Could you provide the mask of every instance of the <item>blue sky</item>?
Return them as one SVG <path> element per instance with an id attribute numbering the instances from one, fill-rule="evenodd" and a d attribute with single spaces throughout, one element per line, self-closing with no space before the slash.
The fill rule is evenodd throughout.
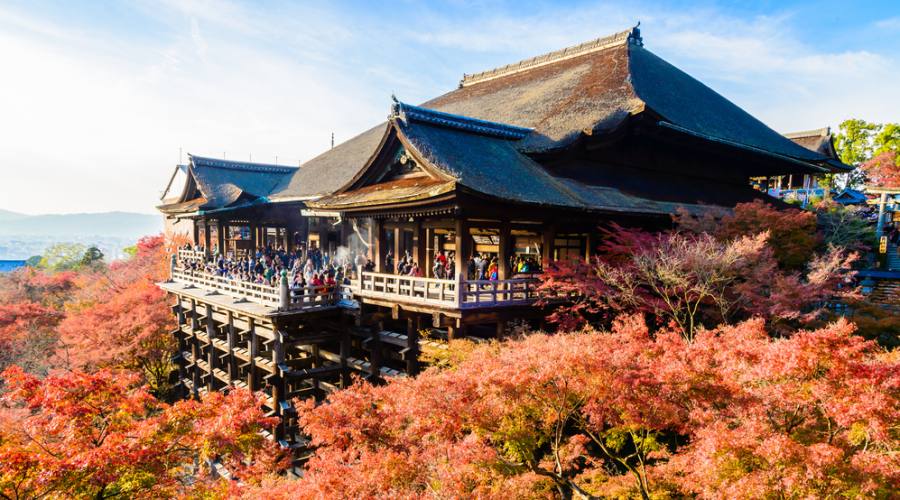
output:
<path id="1" fill-rule="evenodd" d="M 646 47 L 694 76 L 781 132 L 831 126 L 850 116 L 876 121 L 900 121 L 900 2 L 820 2 L 804 1 L 712 2 L 660 1 L 500 2 L 458 0 L 445 2 L 218 2 L 193 0 L 96 2 L 5 1 L 0 6 L 0 62 L 4 68 L 0 88 L 0 170 L 0 207 L 29 213 L 125 210 L 151 213 L 181 150 L 198 154 L 295 165 L 327 149 L 333 131 L 338 143 L 376 124 L 387 115 L 391 94 L 414 104 L 453 89 L 462 76 L 622 30 L 640 21 Z"/>

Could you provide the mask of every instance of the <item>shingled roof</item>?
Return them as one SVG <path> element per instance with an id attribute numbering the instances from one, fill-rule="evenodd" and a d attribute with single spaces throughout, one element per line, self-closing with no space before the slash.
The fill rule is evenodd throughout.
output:
<path id="1" fill-rule="evenodd" d="M 812 130 L 787 133 L 784 136 L 800 146 L 829 158 L 836 162 L 840 162 L 834 145 L 833 136 L 829 127 Z M 841 162 L 839 167 L 831 163 L 835 168 L 834 172 L 852 170 L 853 166 L 845 165 Z"/>
<path id="2" fill-rule="evenodd" d="M 382 148 L 390 148 L 392 134 L 397 134 L 399 140 L 418 161 L 424 161 L 432 173 L 437 175 L 377 182 L 368 185 L 363 182 L 365 170 L 375 168 L 375 154 L 362 172 L 335 193 L 307 202 L 311 207 L 329 210 L 346 210 L 421 201 L 430 198 L 436 198 L 460 189 L 486 197 L 517 203 L 591 211 L 641 213 L 660 215 L 673 213 L 679 206 L 691 210 L 699 209 L 698 203 L 716 204 L 722 200 L 751 201 L 758 192 L 746 185 L 736 186 L 721 184 L 700 186 L 696 179 L 687 181 L 672 175 L 640 175 L 639 180 L 633 178 L 635 173 L 592 169 L 604 173 L 593 182 L 586 183 L 550 174 L 545 168 L 517 149 L 518 141 L 532 133 L 530 129 L 445 113 L 397 102 L 379 143 Z M 674 185 L 680 196 L 672 195 Z"/>
<path id="3" fill-rule="evenodd" d="M 638 29 L 634 29 L 478 74 L 465 75 L 458 89 L 424 103 L 422 107 L 471 118 L 529 128 L 534 131 L 516 143 L 516 150 L 526 154 L 542 153 L 567 147 L 581 137 L 601 135 L 615 129 L 631 116 L 647 112 L 658 120 L 659 126 L 728 147 L 743 149 L 766 155 L 812 172 L 829 170 L 833 159 L 818 152 L 807 149 L 782 136 L 708 87 L 644 48 Z M 303 164 L 296 174 L 273 193 L 272 199 L 307 199 L 333 192 L 360 170 L 377 148 L 383 135 L 385 125 L 381 124 Z"/>
<path id="4" fill-rule="evenodd" d="M 189 155 L 190 160 L 187 168 L 188 180 L 179 198 L 158 207 L 161 211 L 169 213 L 183 213 L 189 211 L 206 212 L 265 202 L 274 189 L 285 182 L 297 171 L 297 167 L 293 167 L 218 159 Z"/>

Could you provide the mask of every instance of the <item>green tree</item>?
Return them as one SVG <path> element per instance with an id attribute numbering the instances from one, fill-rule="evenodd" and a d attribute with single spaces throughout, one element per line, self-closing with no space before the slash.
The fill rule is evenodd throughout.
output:
<path id="1" fill-rule="evenodd" d="M 29 257 L 26 261 L 26 266 L 32 267 L 36 267 L 40 265 L 42 258 L 42 256 L 38 255 L 37 255 Z"/>
<path id="2" fill-rule="evenodd" d="M 47 248 L 40 262 L 39 267 L 53 271 L 71 270 L 79 267 L 85 255 L 87 249 L 84 245 L 76 243 L 57 243 Z"/>
<path id="3" fill-rule="evenodd" d="M 847 119 L 839 125 L 839 131 L 835 138 L 835 147 L 841 161 L 858 168 L 846 175 L 846 187 L 860 186 L 868 181 L 865 170 L 860 167 L 882 153 L 900 152 L 900 124 L 896 123 L 878 124 L 859 119 Z"/>
<path id="4" fill-rule="evenodd" d="M 874 136 L 873 143 L 873 155 L 877 156 L 882 153 L 889 152 L 900 152 L 900 124 L 896 123 L 887 123 L 882 126 L 880 131 Z"/>
<path id="5" fill-rule="evenodd" d="M 103 252 L 95 246 L 91 246 L 85 250 L 81 260 L 80 265 L 89 267 L 98 262 L 101 262 L 104 256 Z"/>

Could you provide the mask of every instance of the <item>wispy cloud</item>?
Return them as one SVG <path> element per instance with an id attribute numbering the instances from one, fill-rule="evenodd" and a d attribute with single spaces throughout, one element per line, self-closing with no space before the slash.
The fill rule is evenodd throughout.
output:
<path id="1" fill-rule="evenodd" d="M 178 149 L 203 154 L 288 163 L 303 161 L 327 149 L 332 131 L 340 142 L 385 119 L 391 91 L 414 103 L 452 89 L 464 72 L 475 72 L 624 29 L 641 20 L 647 48 L 700 79 L 779 130 L 814 128 L 856 116 L 878 121 L 896 120 L 900 110 L 891 82 L 900 81 L 898 50 L 878 50 L 862 45 L 827 49 L 805 40 L 795 28 L 806 21 L 790 9 L 762 15 L 736 14 L 714 7 L 676 9 L 650 0 L 631 2 L 620 0 L 568 7 L 554 3 L 460 1 L 441 4 L 407 2 L 389 7 L 345 4 L 267 3 L 265 11 L 250 2 L 193 0 L 135 0 L 124 7 L 133 26 L 114 30 L 99 21 L 48 16 L 20 7 L 0 6 L 0 57 L 7 69 L 0 92 L 0 136 L 5 139 L 0 155 L 1 168 L 16 168 L 17 176 L 5 175 L 4 202 L 29 211 L 105 210 L 115 208 L 150 211 L 178 156 Z M 876 22 L 877 29 L 889 30 L 896 17 Z"/>

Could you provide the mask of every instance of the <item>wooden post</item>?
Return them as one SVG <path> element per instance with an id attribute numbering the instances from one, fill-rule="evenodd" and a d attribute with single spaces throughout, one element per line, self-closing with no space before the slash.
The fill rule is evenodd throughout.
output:
<path id="1" fill-rule="evenodd" d="M 586 263 L 590 264 L 590 258 L 592 250 L 592 233 L 587 231 L 585 238 L 585 247 L 584 258 Z"/>
<path id="2" fill-rule="evenodd" d="M 236 333 L 234 325 L 233 315 L 233 311 L 228 311 L 227 314 L 227 364 L 229 383 L 233 383 L 233 381 L 237 379 L 237 365 L 234 356 L 234 348 L 236 344 Z"/>
<path id="3" fill-rule="evenodd" d="M 256 359 L 258 348 L 258 338 L 255 329 L 254 318 L 248 318 L 250 334 L 250 338 L 248 340 L 249 366 L 247 380 L 248 389 L 252 392 L 254 392 L 258 389 L 256 382 Z"/>
<path id="4" fill-rule="evenodd" d="M 258 242 L 258 229 L 256 225 L 252 223 L 249 224 L 250 241 L 251 245 L 250 256 L 255 255 Z"/>
<path id="5" fill-rule="evenodd" d="M 191 364 L 192 392 L 192 396 L 195 398 L 199 398 L 199 370 L 196 363 L 199 355 L 199 349 L 198 340 L 196 334 L 199 329 L 199 322 L 197 310 L 196 300 L 192 299 L 191 302 L 192 311 L 191 334 L 191 355 L 192 359 Z"/>
<path id="6" fill-rule="evenodd" d="M 395 274 L 399 274 L 399 263 L 401 255 L 401 239 L 403 232 L 400 227 L 395 227 L 393 230 L 393 269 L 389 269 L 388 272 Z"/>
<path id="7" fill-rule="evenodd" d="M 498 278 L 501 280 L 509 279 L 512 275 L 509 265 L 510 255 L 509 251 L 511 236 L 511 231 L 510 224 L 507 220 L 500 223 L 499 235 L 498 256 Z"/>
<path id="8" fill-rule="evenodd" d="M 546 270 L 553 260 L 553 244 L 555 237 L 555 226 L 551 224 L 546 224 L 542 233 L 542 269 Z"/>
<path id="9" fill-rule="evenodd" d="M 369 347 L 370 353 L 370 372 L 368 378 L 370 382 L 377 383 L 380 379 L 381 357 L 381 342 L 380 333 L 383 329 L 383 322 L 378 322 L 375 327 L 370 329 Z"/>
<path id="10" fill-rule="evenodd" d="M 193 245 L 197 245 L 200 243 L 199 238 L 199 227 L 198 222 L 197 220 L 193 220 Z"/>
<path id="11" fill-rule="evenodd" d="M 209 342 L 207 354 L 208 374 L 207 388 L 211 393 L 215 388 L 215 380 L 214 371 L 215 365 L 214 361 L 215 357 L 215 347 L 213 341 L 216 337 L 216 328 L 214 323 L 212 306 L 210 304 L 206 304 L 206 331 Z"/>
<path id="12" fill-rule="evenodd" d="M 456 249 L 455 264 L 455 272 L 457 276 L 464 276 L 468 267 L 467 262 L 471 252 L 469 250 L 471 238 L 468 233 L 468 226 L 467 221 L 460 216 L 456 221 L 455 236 Z"/>
<path id="13" fill-rule="evenodd" d="M 373 234 L 374 238 L 372 242 L 373 253 L 374 255 L 375 272 L 380 273 L 384 272 L 385 250 L 386 250 L 383 239 L 383 222 L 379 219 L 373 219 L 372 223 L 373 229 Z"/>
<path id="14" fill-rule="evenodd" d="M 418 343 L 419 333 L 419 326 L 421 322 L 421 315 L 414 318 L 407 318 L 407 345 L 406 360 L 406 371 L 408 375 L 413 376 L 417 374 L 419 369 L 418 362 L 418 355 L 419 347 Z"/>
<path id="15" fill-rule="evenodd" d="M 413 253 L 413 259 L 418 265 L 421 272 L 422 276 L 427 276 L 427 263 L 428 259 L 427 242 L 427 229 L 423 226 L 422 221 L 418 219 L 415 226 L 415 249 Z"/>
<path id="16" fill-rule="evenodd" d="M 423 276 L 434 278 L 433 270 L 435 250 L 434 245 L 434 232 L 432 228 L 424 227 L 425 237 L 425 258 L 424 262 L 420 262 L 420 266 L 422 266 Z"/>
<path id="17" fill-rule="evenodd" d="M 350 373 L 347 360 L 350 354 L 350 336 L 348 320 L 346 315 L 341 315 L 341 322 L 340 353 L 341 379 L 341 388 L 344 389 L 349 387 L 351 383 Z"/>
<path id="18" fill-rule="evenodd" d="M 204 220 L 204 251 L 207 256 L 211 254 L 211 243 L 210 226 L 209 221 Z"/>
<path id="19" fill-rule="evenodd" d="M 216 220 L 217 228 L 217 246 L 219 254 L 225 256 L 225 228 L 227 227 L 222 220 Z"/>

